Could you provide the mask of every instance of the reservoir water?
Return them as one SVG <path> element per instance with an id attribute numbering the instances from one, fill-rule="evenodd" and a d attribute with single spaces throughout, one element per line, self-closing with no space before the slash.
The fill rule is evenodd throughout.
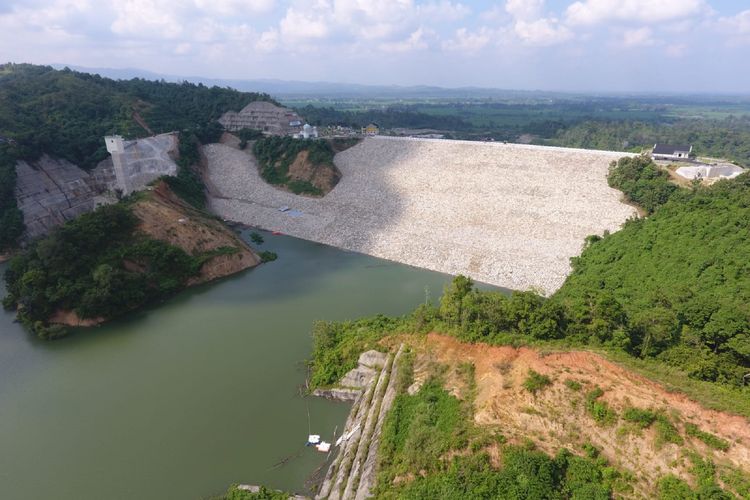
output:
<path id="1" fill-rule="evenodd" d="M 425 288 L 437 300 L 448 276 L 300 240 L 264 233 L 266 242 L 260 249 L 276 251 L 280 259 L 218 282 L 191 289 L 158 306 L 96 328 L 79 331 L 67 338 L 51 342 L 39 341 L 22 328 L 8 311 L 0 312 L 0 498 L 11 500 L 50 498 L 61 500 L 114 499 L 198 499 L 221 493 L 232 483 L 262 484 L 295 492 L 305 492 L 305 479 L 322 464 L 326 456 L 303 446 L 308 432 L 308 408 L 312 432 L 329 436 L 344 423 L 349 405 L 299 395 L 311 349 L 310 331 L 313 320 L 346 320 L 379 313 L 399 316 L 425 300 Z M 295 456 L 285 466 L 273 468 L 274 464 L 289 456 Z"/>

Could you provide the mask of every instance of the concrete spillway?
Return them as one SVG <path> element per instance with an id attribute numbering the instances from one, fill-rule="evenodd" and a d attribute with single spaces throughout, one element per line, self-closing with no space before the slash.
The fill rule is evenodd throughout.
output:
<path id="1" fill-rule="evenodd" d="M 315 500 L 362 500 L 371 497 L 376 478 L 377 452 L 379 448 L 381 432 L 386 417 L 396 397 L 396 384 L 401 359 L 404 354 L 403 344 L 395 355 L 388 355 L 382 367 L 361 390 L 353 405 L 342 435 L 347 438 L 340 445 L 338 454 L 330 467 Z"/>

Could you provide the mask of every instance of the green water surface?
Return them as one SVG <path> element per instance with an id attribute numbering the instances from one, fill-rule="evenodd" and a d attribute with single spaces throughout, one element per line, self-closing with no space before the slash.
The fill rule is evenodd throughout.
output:
<path id="1" fill-rule="evenodd" d="M 450 277 L 304 241 L 265 233 L 266 242 L 260 249 L 277 251 L 279 260 L 221 281 L 188 290 L 165 303 L 98 328 L 84 330 L 59 341 L 41 342 L 24 330 L 9 312 L 0 312 L 0 500 L 44 499 L 75 500 L 98 499 L 198 499 L 223 492 L 233 481 L 258 484 L 304 493 L 306 478 L 324 464 L 325 456 L 303 446 L 308 432 L 308 407 L 312 432 L 330 436 L 336 426 L 341 430 L 349 405 L 299 395 L 305 376 L 304 362 L 311 352 L 310 327 L 315 319 L 342 320 L 380 313 L 396 315 L 408 312 L 425 299 L 426 286 L 436 299 Z M 297 456 L 281 468 L 273 465 L 288 456 Z"/>

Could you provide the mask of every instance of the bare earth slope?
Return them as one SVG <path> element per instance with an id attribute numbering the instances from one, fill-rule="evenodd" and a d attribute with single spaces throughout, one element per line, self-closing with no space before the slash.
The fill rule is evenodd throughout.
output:
<path id="1" fill-rule="evenodd" d="M 620 192 L 607 187 L 606 174 L 609 162 L 625 153 L 474 142 L 373 137 L 337 155 L 335 161 L 343 177 L 337 186 L 323 199 L 308 199 L 274 189 L 259 177 L 253 156 L 217 143 L 204 147 L 212 195 L 211 208 L 222 217 L 286 234 L 445 273 L 467 275 L 477 280 L 514 289 L 536 289 L 548 294 L 560 287 L 570 270 L 569 258 L 579 254 L 586 235 L 616 230 L 635 210 L 620 201 Z M 285 205 L 294 210 L 284 213 L 277 210 Z"/>
<path id="2" fill-rule="evenodd" d="M 132 206 L 134 213 L 140 219 L 139 230 L 156 239 L 162 240 L 181 248 L 192 256 L 214 251 L 223 247 L 231 247 L 237 249 L 236 253 L 214 256 L 204 263 L 198 276 L 190 280 L 189 285 L 201 283 L 236 273 L 259 264 L 261 259 L 233 232 L 218 221 L 206 216 L 193 208 L 171 192 L 165 183 L 161 182 L 156 185 L 155 189 Z"/>
<path id="3" fill-rule="evenodd" d="M 562 447 L 578 450 L 586 443 L 595 444 L 610 462 L 633 473 L 637 490 L 647 498 L 653 498 L 655 485 L 660 477 L 671 473 L 691 482 L 689 453 L 694 451 L 713 460 L 720 467 L 727 466 L 746 472 L 750 471 L 750 423 L 743 417 L 706 409 L 682 394 L 668 392 L 660 385 L 590 352 L 579 351 L 544 354 L 529 348 L 500 347 L 462 343 L 451 337 L 431 334 L 416 343 L 415 381 L 424 381 L 431 362 L 438 362 L 455 368 L 461 363 L 474 363 L 477 388 L 475 406 L 475 423 L 483 425 L 497 426 L 507 438 L 520 442 L 530 437 L 539 447 L 552 454 Z M 585 401 L 586 393 L 599 386 L 604 392 L 602 399 L 621 416 L 623 408 L 634 407 L 666 412 L 685 444 L 659 443 L 654 426 L 640 430 L 620 419 L 608 425 L 597 424 L 587 411 Z M 710 448 L 697 439 L 687 435 L 684 428 L 687 423 L 696 424 L 701 430 L 720 437 L 730 443 L 727 451 L 721 451 Z M 548 376 L 552 382 L 551 386 L 534 395 L 521 387 L 530 369 Z M 446 388 L 461 398 L 463 389 L 460 377 L 447 377 Z M 569 379 L 582 385 L 579 390 L 571 389 L 566 383 Z"/>

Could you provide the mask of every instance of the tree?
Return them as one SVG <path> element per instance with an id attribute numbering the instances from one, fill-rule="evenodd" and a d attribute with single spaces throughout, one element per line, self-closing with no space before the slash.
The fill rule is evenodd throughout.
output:
<path id="1" fill-rule="evenodd" d="M 440 302 L 440 314 L 443 319 L 454 324 L 458 324 L 462 321 L 463 305 L 464 298 L 473 290 L 474 284 L 471 279 L 462 275 L 457 275 L 450 284 L 446 285 L 443 295 Z"/>

